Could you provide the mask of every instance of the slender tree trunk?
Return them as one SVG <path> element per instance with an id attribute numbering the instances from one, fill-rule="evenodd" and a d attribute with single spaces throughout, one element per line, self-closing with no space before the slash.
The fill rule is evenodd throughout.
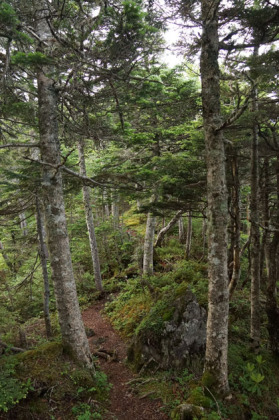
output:
<path id="1" fill-rule="evenodd" d="M 49 280 L 47 266 L 47 248 L 44 239 L 44 233 L 41 209 L 38 196 L 36 196 L 36 205 L 37 225 L 37 229 L 39 240 L 39 253 L 42 269 L 43 278 L 44 286 L 44 315 L 46 331 L 47 338 L 51 337 L 52 333 L 49 308 L 50 295 Z"/>
<path id="2" fill-rule="evenodd" d="M 201 260 L 203 260 L 205 256 L 206 252 L 207 238 L 207 221 L 206 217 L 203 217 L 202 231 L 202 235 L 203 251 L 202 255 L 200 259 Z"/>
<path id="3" fill-rule="evenodd" d="M 229 286 L 229 293 L 231 298 L 236 287 L 239 281 L 241 272 L 240 257 L 241 250 L 240 245 L 241 222 L 240 203 L 240 185 L 238 169 L 238 160 L 236 156 L 232 156 L 232 174 L 233 178 L 232 199 L 232 206 L 233 228 L 233 239 L 234 237 L 233 246 L 233 268 L 231 280 Z"/>
<path id="4" fill-rule="evenodd" d="M 182 210 L 179 210 L 166 226 L 161 229 L 159 233 L 155 242 L 154 248 L 159 247 L 163 246 L 162 245 L 163 240 L 168 231 L 181 219 L 181 214 L 182 216 L 183 212 Z"/>
<path id="5" fill-rule="evenodd" d="M 111 212 L 113 220 L 113 225 L 114 229 L 118 229 L 119 227 L 119 205 L 117 192 L 113 191 L 112 194 L 112 199 Z"/>
<path id="6" fill-rule="evenodd" d="M 104 188 L 103 193 L 104 210 L 105 219 L 106 218 L 107 220 L 110 216 L 110 210 L 108 202 L 108 195 L 106 190 Z"/>
<path id="7" fill-rule="evenodd" d="M 153 246 L 154 238 L 156 221 L 156 217 L 151 214 L 153 213 L 149 212 L 147 218 L 146 229 L 144 243 L 143 265 L 143 274 L 146 275 L 152 275 L 153 273 L 153 264 L 154 244 Z M 157 199 L 153 196 L 150 201 L 153 202 Z"/>
<path id="8" fill-rule="evenodd" d="M 254 120 L 253 122 L 252 137 L 251 160 L 251 197 L 250 201 L 251 243 L 250 252 L 251 250 L 251 317 L 250 334 L 252 347 L 258 348 L 260 344 L 260 241 L 259 218 L 258 191 L 259 183 L 259 167 L 258 144 L 258 130 L 256 118 L 256 113 L 258 109 L 257 100 L 257 90 L 255 86 L 253 87 L 252 110 Z M 254 57 L 258 56 L 258 47 L 255 47 L 254 52 Z"/>
<path id="9" fill-rule="evenodd" d="M 188 218 L 187 228 L 186 243 L 185 247 L 186 255 L 186 260 L 189 260 L 190 256 L 191 247 L 192 239 L 192 216 L 191 211 L 189 211 Z"/>
<path id="10" fill-rule="evenodd" d="M 219 1 L 215 0 L 210 2 L 202 0 L 202 12 L 203 28 L 201 58 L 202 98 L 204 127 L 207 161 L 208 212 L 209 276 L 208 307 L 207 335 L 204 374 L 204 380 L 211 379 L 207 382 L 212 384 L 212 388 L 220 395 L 224 395 L 229 392 L 227 355 L 228 347 L 228 323 L 229 301 L 227 255 L 227 220 L 228 212 L 225 161 L 224 139 L 222 131 L 217 129 L 222 124 L 220 113 L 220 77 L 218 61 L 218 15 Z"/>
<path id="11" fill-rule="evenodd" d="M 269 223 L 270 219 L 269 202 L 269 186 L 270 182 L 269 169 L 269 159 L 267 156 L 264 160 L 263 171 L 263 181 L 261 187 L 261 200 L 262 204 L 263 222 L 264 228 L 262 236 L 261 248 L 260 263 L 260 278 L 263 279 L 264 275 L 264 266 L 266 266 L 267 274 L 268 275 L 267 253 L 268 233 Z"/>
<path id="12" fill-rule="evenodd" d="M 85 211 L 87 227 L 89 235 L 89 240 L 90 244 L 91 254 L 93 264 L 95 284 L 98 291 L 102 292 L 104 291 L 102 283 L 102 280 L 100 266 L 98 250 L 95 232 L 93 215 L 91 206 L 90 193 L 90 187 L 83 185 L 82 189 L 83 193 L 83 199 Z M 78 144 L 79 162 L 80 173 L 82 176 L 86 176 L 86 167 L 84 153 L 84 145 L 83 140 L 80 140 Z"/>
<path id="13" fill-rule="evenodd" d="M 79 307 L 72 265 L 66 221 L 63 192 L 62 177 L 59 167 L 60 163 L 60 151 L 58 135 L 57 106 L 57 96 L 54 80 L 51 75 L 53 68 L 46 66 L 38 70 L 37 80 L 38 86 L 38 108 L 41 158 L 46 164 L 42 166 L 42 185 L 49 253 L 56 301 L 63 344 L 80 362 L 93 369 L 92 359 Z M 47 44 L 52 37 L 46 18 L 48 8 L 45 2 L 37 3 L 41 19 L 38 22 L 37 34 L 42 41 Z"/>
<path id="14" fill-rule="evenodd" d="M 179 236 L 179 241 L 181 244 L 185 243 L 185 231 L 184 227 L 183 218 L 181 215 L 178 220 Z"/>
<path id="15" fill-rule="evenodd" d="M 24 212 L 23 212 L 19 214 L 20 223 L 20 227 L 22 231 L 23 235 L 23 236 L 27 236 L 28 232 L 27 228 L 27 224 L 26 217 Z"/>
<path id="16" fill-rule="evenodd" d="M 274 353 L 279 354 L 279 310 L 277 302 L 277 283 L 279 276 L 278 250 L 279 246 L 279 176 L 279 156 L 278 154 L 276 165 L 277 189 L 277 194 L 276 217 L 275 224 L 276 230 L 273 235 L 273 238 L 267 246 L 268 275 L 267 284 L 267 294 L 266 311 L 268 319 L 268 328 L 270 344 L 271 349 Z"/>

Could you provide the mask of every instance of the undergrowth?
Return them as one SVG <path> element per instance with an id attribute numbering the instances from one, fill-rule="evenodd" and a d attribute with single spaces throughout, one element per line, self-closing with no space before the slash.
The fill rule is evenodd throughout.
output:
<path id="1" fill-rule="evenodd" d="M 0 418 L 27 420 L 32 419 L 42 420 L 60 418 L 81 420 L 99 418 L 104 413 L 110 387 L 105 374 L 97 370 L 95 376 L 91 371 L 80 366 L 64 352 L 61 342 L 50 342 L 31 350 L 15 355 L 2 357 L 0 367 L 2 375 L 0 377 L 0 389 L 5 391 L 0 396 Z M 4 417 L 3 412 L 8 412 L 8 416 Z"/>

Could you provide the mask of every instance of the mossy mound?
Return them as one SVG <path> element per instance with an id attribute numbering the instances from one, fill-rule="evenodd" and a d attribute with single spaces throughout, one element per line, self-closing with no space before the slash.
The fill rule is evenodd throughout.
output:
<path id="1" fill-rule="evenodd" d="M 14 368 L 14 375 L 17 380 L 30 385 L 26 398 L 19 400 L 16 406 L 2 416 L 0 411 L 0 419 L 34 419 L 43 420 L 56 418 L 67 419 L 73 419 L 77 418 L 74 413 L 76 406 L 94 400 L 94 404 L 90 405 L 86 404 L 89 413 L 96 413 L 100 411 L 100 407 L 99 402 L 102 406 L 108 396 L 108 392 L 110 388 L 107 382 L 106 375 L 98 371 L 93 376 L 93 372 L 81 366 L 75 361 L 65 352 L 61 343 L 57 342 L 49 342 L 35 349 L 13 356 L 6 357 L 2 359 L 2 363 L 10 363 Z"/>
<path id="2" fill-rule="evenodd" d="M 189 366 L 193 357 L 197 357 L 203 353 L 205 347 L 206 329 L 206 312 L 204 308 L 200 307 L 193 293 L 188 289 L 183 296 L 178 298 L 170 305 L 170 302 L 162 301 L 158 301 L 147 317 L 142 321 L 137 330 L 128 352 L 128 360 L 134 364 L 138 371 L 144 366 L 150 367 L 153 362 L 163 368 L 181 368 Z"/>

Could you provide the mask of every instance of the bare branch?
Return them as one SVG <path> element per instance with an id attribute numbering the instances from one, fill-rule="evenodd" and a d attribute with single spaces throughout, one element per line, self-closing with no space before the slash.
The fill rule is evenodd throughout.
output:
<path id="1" fill-rule="evenodd" d="M 20 143 L 12 143 L 10 144 L 0 145 L 0 149 L 11 148 L 16 148 L 21 147 L 25 148 L 34 147 L 40 147 L 40 144 L 38 143 L 30 143 L 26 144 Z"/>

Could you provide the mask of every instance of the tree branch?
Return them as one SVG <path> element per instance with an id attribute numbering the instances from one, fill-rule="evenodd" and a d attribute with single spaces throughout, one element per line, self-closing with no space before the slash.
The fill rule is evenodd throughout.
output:
<path id="1" fill-rule="evenodd" d="M 40 147 L 40 144 L 38 143 L 28 143 L 24 144 L 22 143 L 9 143 L 11 144 L 0 145 L 0 149 L 10 148 L 25 147 Z"/>

